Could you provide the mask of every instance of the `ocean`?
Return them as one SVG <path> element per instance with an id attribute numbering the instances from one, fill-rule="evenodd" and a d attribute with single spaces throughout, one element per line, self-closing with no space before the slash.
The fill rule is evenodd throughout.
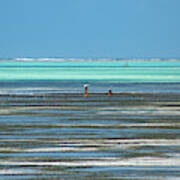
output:
<path id="1" fill-rule="evenodd" d="M 50 59 L 13 59 L 9 60 L 1 60 L 0 67 L 0 179 L 101 179 L 176 179 L 180 178 L 180 65 L 180 60 L 102 60 Z M 84 97 L 84 84 L 88 84 L 88 97 Z M 110 87 L 113 93 L 111 97 L 108 96 L 108 91 Z"/>
<path id="2" fill-rule="evenodd" d="M 10 60 L 0 62 L 0 77 L 1 87 L 0 94 L 33 93 L 81 93 L 84 91 L 83 84 L 89 84 L 89 91 L 93 93 L 98 92 L 106 92 L 111 87 L 114 92 L 161 92 L 178 93 L 180 89 L 180 61 L 129 61 L 99 61 L 75 61 L 53 61 L 48 60 L 44 61 L 26 61 Z"/>

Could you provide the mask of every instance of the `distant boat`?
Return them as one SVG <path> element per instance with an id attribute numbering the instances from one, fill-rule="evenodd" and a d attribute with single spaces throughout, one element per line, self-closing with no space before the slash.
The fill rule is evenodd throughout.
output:
<path id="1" fill-rule="evenodd" d="M 129 67 L 128 62 L 123 66 L 125 67 Z"/>

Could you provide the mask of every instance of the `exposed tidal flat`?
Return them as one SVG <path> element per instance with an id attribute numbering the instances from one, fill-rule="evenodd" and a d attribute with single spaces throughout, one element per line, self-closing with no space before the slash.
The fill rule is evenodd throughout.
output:
<path id="1" fill-rule="evenodd" d="M 81 93 L 47 93 L 42 94 L 5 94 L 0 96 L 0 178 L 3 179 L 149 179 L 180 179 L 180 94 L 170 93 L 115 93 L 112 97 L 108 97 L 106 93 L 90 93 L 88 97 L 84 97 Z"/>

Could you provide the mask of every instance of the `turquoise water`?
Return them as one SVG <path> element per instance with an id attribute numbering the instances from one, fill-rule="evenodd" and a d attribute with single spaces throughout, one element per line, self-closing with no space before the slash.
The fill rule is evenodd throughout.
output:
<path id="1" fill-rule="evenodd" d="M 152 62 L 154 61 L 146 62 L 118 62 L 120 61 L 114 62 L 81 62 L 48 62 L 50 61 L 44 62 L 27 62 L 5 61 L 0 63 L 0 81 L 5 81 L 28 80 L 48 80 L 71 81 L 101 81 L 124 82 L 180 82 L 180 62 L 171 62 L 165 61 L 161 62 Z"/>

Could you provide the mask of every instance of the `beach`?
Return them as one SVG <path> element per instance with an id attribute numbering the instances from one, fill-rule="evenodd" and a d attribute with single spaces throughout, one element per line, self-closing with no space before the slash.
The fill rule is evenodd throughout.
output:
<path id="1" fill-rule="evenodd" d="M 71 72 L 67 70 L 69 65 L 60 64 L 50 67 L 50 71 L 44 66 L 47 64 L 40 64 L 42 71 L 33 65 L 23 63 L 23 66 L 9 64 L 1 64 L 1 75 L 0 104 L 0 178 L 3 179 L 118 179 L 178 179 L 180 176 L 180 105 L 180 80 L 178 72 L 180 67 L 165 64 L 161 67 L 157 65 L 154 72 L 152 67 L 136 67 L 132 64 L 128 64 L 132 67 L 117 67 L 117 62 L 107 71 L 99 63 L 90 68 L 83 64 L 73 67 Z M 88 94 L 87 98 L 84 95 L 84 84 L 89 83 Z M 10 72 L 17 71 L 17 74 L 8 77 L 4 68 Z M 27 70 L 34 72 L 31 80 L 29 76 L 25 76 Z M 123 78 L 130 71 L 135 77 L 132 81 L 132 77 Z M 89 76 L 93 71 L 97 72 L 99 67 L 100 71 L 99 75 Z M 112 89 L 112 96 L 108 97 L 108 90 L 110 86 Z M 143 75 L 146 71 L 146 76 L 153 76 L 147 80 Z M 83 77 L 81 73 L 85 73 L 88 68 L 87 75 Z M 54 68 L 54 74 L 48 73 L 47 72 L 53 72 Z M 40 74 L 45 72 L 46 76 Z M 55 78 L 49 80 L 49 77 Z M 158 76 L 157 72 L 161 72 Z M 67 80 L 63 80 L 66 76 Z"/>
<path id="2" fill-rule="evenodd" d="M 180 180 L 180 19 L 180 0 L 115 0 L 111 1 L 105 0 L 50 0 L 0 0 L 0 20 L 1 24 L 0 31 L 0 180 L 149 180 Z"/>

